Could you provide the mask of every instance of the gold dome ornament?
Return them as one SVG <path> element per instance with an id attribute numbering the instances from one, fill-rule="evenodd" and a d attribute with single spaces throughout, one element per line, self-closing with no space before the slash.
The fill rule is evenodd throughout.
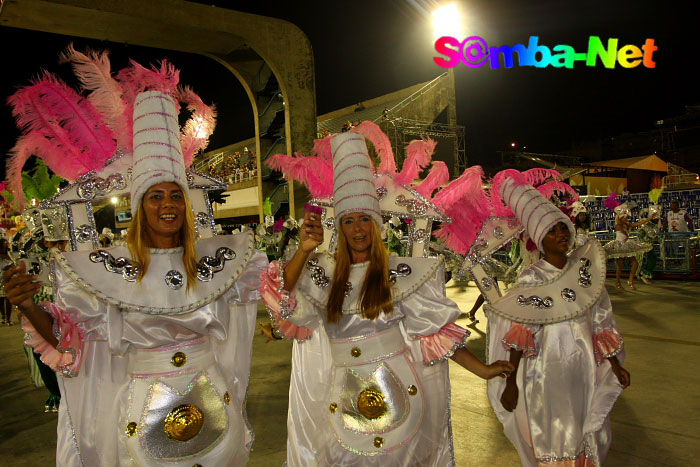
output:
<path id="1" fill-rule="evenodd" d="M 177 352 L 172 356 L 171 361 L 172 365 L 176 367 L 181 367 L 185 365 L 187 361 L 187 356 L 185 353 L 181 352 Z"/>
<path id="2" fill-rule="evenodd" d="M 337 409 L 337 403 L 333 402 L 331 402 L 329 406 L 329 410 L 331 413 L 335 413 Z"/>
<path id="3" fill-rule="evenodd" d="M 383 394 L 375 389 L 369 388 L 362 391 L 359 396 L 357 402 L 358 412 L 368 419 L 376 419 L 383 415 L 387 409 Z"/>
<path id="4" fill-rule="evenodd" d="M 381 437 L 376 437 L 374 440 L 374 446 L 377 448 L 382 448 L 384 444 L 384 439 Z"/>
<path id="5" fill-rule="evenodd" d="M 128 437 L 132 437 L 136 435 L 138 431 L 138 428 L 137 423 L 133 422 L 129 422 L 131 423 L 128 423 L 125 429 L 125 432 Z"/>
<path id="6" fill-rule="evenodd" d="M 228 405 L 230 404 L 230 396 L 228 392 L 225 392 L 223 399 L 225 404 Z"/>
<path id="7" fill-rule="evenodd" d="M 417 387 L 415 385 L 411 385 L 409 386 L 408 386 L 407 390 L 409 394 L 410 395 L 416 395 L 418 391 Z"/>
<path id="8" fill-rule="evenodd" d="M 351 349 L 351 356 L 355 358 L 356 358 L 360 357 L 362 352 L 361 352 L 360 348 L 356 347 L 355 347 Z"/>
<path id="9" fill-rule="evenodd" d="M 195 437 L 199 433 L 202 428 L 204 420 L 204 415 L 198 407 L 192 404 L 185 404 L 171 410 L 164 421 L 164 431 L 169 438 L 175 441 L 181 442 L 185 442 Z"/>

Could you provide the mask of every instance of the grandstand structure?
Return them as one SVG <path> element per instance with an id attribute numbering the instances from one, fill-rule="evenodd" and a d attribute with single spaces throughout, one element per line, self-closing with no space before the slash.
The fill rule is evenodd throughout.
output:
<path id="1" fill-rule="evenodd" d="M 292 193 L 288 184 L 279 172 L 274 172 L 266 166 L 265 161 L 272 155 L 285 152 L 287 148 L 284 121 L 284 103 L 273 75 L 269 74 L 268 82 L 261 82 L 257 92 L 264 93 L 269 102 L 258 116 L 261 143 L 259 148 L 254 138 L 209 151 L 197 157 L 195 161 L 195 170 L 206 173 L 213 173 L 229 183 L 224 204 L 215 204 L 215 216 L 224 227 L 255 222 L 255 217 L 263 218 L 263 204 L 257 200 L 270 199 L 271 213 L 276 219 L 290 214 L 290 198 L 296 198 L 295 218 L 303 217 L 301 210 L 308 196 L 304 189 L 296 184 Z M 438 144 L 433 159 L 445 161 L 452 177 L 459 175 L 467 166 L 465 128 L 456 124 L 456 110 L 453 75 L 444 73 L 434 79 L 378 97 L 373 98 L 318 116 L 316 137 L 344 131 L 356 124 L 368 120 L 377 123 L 390 138 L 398 166 L 403 162 L 405 145 L 411 140 L 425 135 L 437 140 Z M 219 168 L 232 158 L 243 159 L 245 154 L 256 153 L 256 170 L 261 171 L 259 180 L 248 171 L 246 175 L 224 172 L 223 177 Z"/>

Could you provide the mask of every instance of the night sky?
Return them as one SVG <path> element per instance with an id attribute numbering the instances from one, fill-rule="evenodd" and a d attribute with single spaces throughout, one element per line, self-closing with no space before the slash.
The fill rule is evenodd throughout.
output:
<path id="1" fill-rule="evenodd" d="M 539 43 L 552 47 L 558 44 L 572 45 L 578 53 L 585 50 L 590 36 L 619 38 L 619 46 L 630 44 L 641 46 L 647 38 L 654 38 L 658 49 L 654 54 L 655 68 L 589 67 L 580 62 L 572 69 L 518 67 L 493 69 L 456 66 L 457 121 L 466 127 L 469 164 L 484 163 L 513 141 L 533 152 L 551 153 L 569 150 L 572 144 L 652 128 L 657 120 L 683 114 L 685 106 L 700 103 L 695 11 L 689 2 L 649 1 L 520 1 L 474 0 L 456 2 L 466 15 L 467 35 L 481 35 L 490 46 L 527 44 L 530 36 L 539 35 Z M 444 71 L 433 62 L 432 12 L 438 2 L 413 0 L 365 0 L 353 2 L 249 2 L 206 1 L 198 2 L 286 19 L 300 27 L 308 35 L 314 51 L 318 115 L 434 78 Z M 215 102 L 219 110 L 219 122 L 210 144 L 211 149 L 254 136 L 251 108 L 243 90 L 224 68 L 205 57 L 173 52 L 0 27 L 3 63 L 0 90 L 3 100 L 45 67 L 73 83 L 69 65 L 57 65 L 58 54 L 72 40 L 79 51 L 86 47 L 111 50 L 112 70 L 120 70 L 130 57 L 145 65 L 167 56 L 181 71 L 181 82 L 192 86 L 206 102 Z M 7 105 L 0 112 L 0 151 L 6 154 L 18 135 Z"/>

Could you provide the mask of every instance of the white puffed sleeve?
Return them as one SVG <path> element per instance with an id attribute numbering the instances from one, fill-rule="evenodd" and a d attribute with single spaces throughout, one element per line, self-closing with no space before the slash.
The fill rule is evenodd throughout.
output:
<path id="1" fill-rule="evenodd" d="M 612 305 L 606 290 L 604 287 L 598 302 L 591 308 L 591 313 L 593 336 L 593 346 L 597 364 L 600 365 L 606 359 L 617 355 L 623 350 L 624 346 L 623 340 L 613 314 Z"/>
<path id="2" fill-rule="evenodd" d="M 407 333 L 410 337 L 419 339 L 423 360 L 426 365 L 431 365 L 451 357 L 458 348 L 466 347 L 466 340 L 470 332 L 454 323 L 461 313 L 456 303 L 446 297 L 446 293 L 444 281 L 444 271 L 441 267 L 436 269 L 435 274 L 419 286 L 417 290 L 406 297 L 397 304 L 405 318 L 403 322 Z"/>
<path id="3" fill-rule="evenodd" d="M 55 371 L 69 377 L 78 376 L 81 367 L 84 343 L 89 340 L 102 341 L 106 340 L 109 325 L 108 318 L 110 305 L 106 304 L 87 292 L 69 278 L 60 268 L 56 268 L 56 281 L 54 289 L 55 303 L 45 301 L 39 305 L 53 318 L 53 332 L 58 341 L 57 347 L 53 347 L 40 335 L 26 318 L 22 317 L 22 326 L 27 335 L 25 342 L 41 355 L 41 360 Z"/>

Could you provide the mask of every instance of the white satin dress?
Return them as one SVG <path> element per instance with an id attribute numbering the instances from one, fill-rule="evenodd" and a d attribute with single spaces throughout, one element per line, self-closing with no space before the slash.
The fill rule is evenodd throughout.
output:
<path id="1" fill-rule="evenodd" d="M 393 293 L 394 311 L 369 321 L 360 315 L 357 301 L 368 263 L 351 265 L 350 280 L 352 288 L 343 305 L 343 315 L 338 323 L 327 323 L 324 303 L 330 286 L 314 284 L 308 264 L 286 306 L 281 289 L 279 264 L 271 263 L 264 278 L 261 293 L 277 329 L 286 337 L 295 338 L 289 396 L 287 462 L 288 467 L 331 466 L 454 466 L 450 410 L 449 358 L 457 348 L 464 347 L 469 332 L 453 323 L 461 313 L 457 305 L 446 297 L 442 261 L 437 259 L 390 257 L 390 268 L 400 269 L 402 263 L 410 266 L 410 274 L 397 278 Z M 317 257 L 316 279 L 332 278 L 334 262 L 327 256 Z"/>
<path id="2" fill-rule="evenodd" d="M 197 242 L 197 258 L 208 255 L 223 268 L 200 280 L 192 293 L 185 293 L 186 283 L 165 279 L 172 270 L 183 271 L 182 248 L 151 250 L 151 264 L 141 284 L 125 280 L 117 270 L 108 271 L 101 260 L 88 259 L 91 252 L 71 252 L 57 257 L 55 305 L 45 304 L 46 310 L 54 317 L 54 329 L 59 340 L 58 348 L 51 347 L 25 322 L 30 342 L 42 355 L 42 359 L 58 371 L 62 396 L 58 425 L 57 466 L 139 466 L 246 465 L 253 436 L 245 410 L 257 309 L 259 279 L 267 264 L 266 255 L 254 249 L 252 232 L 237 235 L 216 237 Z M 128 255 L 126 247 L 115 247 L 103 250 L 116 258 Z M 217 254 L 222 247 L 231 249 L 236 257 L 224 260 Z"/>
<path id="3" fill-rule="evenodd" d="M 602 465 L 611 441 L 609 414 L 622 389 L 606 358 L 616 355 L 621 365 L 624 361 L 623 341 L 613 315 L 610 301 L 604 286 L 599 299 L 586 313 L 575 318 L 554 324 L 536 325 L 519 324 L 493 313 L 488 313 L 489 361 L 509 360 L 509 349 L 523 350 L 517 374 L 519 394 L 517 406 L 513 412 L 506 411 L 499 400 L 505 387 L 505 379 L 495 378 L 488 381 L 488 396 L 495 413 L 503 425 L 505 434 L 517 449 L 523 466 L 557 466 Z M 541 259 L 522 273 L 519 284 L 532 285 L 548 281 L 559 274 L 561 270 Z"/>

